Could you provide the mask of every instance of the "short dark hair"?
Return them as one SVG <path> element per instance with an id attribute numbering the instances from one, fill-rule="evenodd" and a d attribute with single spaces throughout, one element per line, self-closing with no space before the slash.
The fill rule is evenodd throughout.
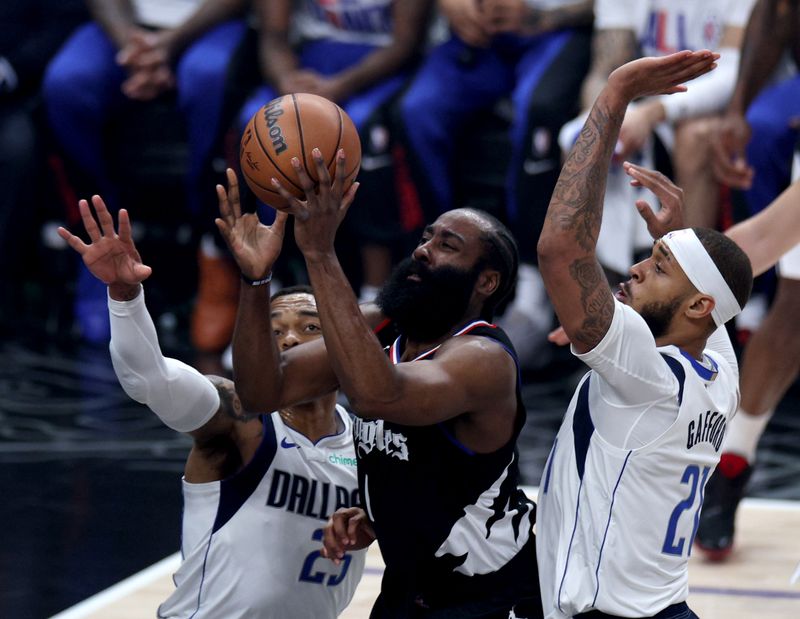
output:
<path id="1" fill-rule="evenodd" d="M 288 296 L 296 294 L 307 294 L 314 297 L 314 293 L 312 287 L 308 285 L 296 285 L 292 286 L 286 287 L 280 289 L 271 295 L 270 300 L 271 301 L 284 296 Z"/>
<path id="2" fill-rule="evenodd" d="M 693 228 L 693 230 L 715 264 L 734 296 L 740 307 L 744 307 L 750 296 L 753 280 L 752 266 L 748 257 L 742 249 L 732 240 L 727 236 L 715 230 L 706 228 Z"/>
<path id="3" fill-rule="evenodd" d="M 483 210 L 470 208 L 465 208 L 465 210 L 476 214 L 489 225 L 487 229 L 481 231 L 481 240 L 484 245 L 484 254 L 476 268 L 489 268 L 497 271 L 500 275 L 500 283 L 495 291 L 485 301 L 480 315 L 483 320 L 491 321 L 498 306 L 512 291 L 516 284 L 519 261 L 519 252 L 517 244 L 511 232 L 500 220 Z"/>

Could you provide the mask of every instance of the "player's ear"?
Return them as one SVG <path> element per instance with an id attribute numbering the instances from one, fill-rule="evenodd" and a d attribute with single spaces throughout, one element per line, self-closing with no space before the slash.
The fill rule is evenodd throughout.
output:
<path id="1" fill-rule="evenodd" d="M 709 316 L 715 307 L 715 300 L 711 296 L 701 293 L 697 293 L 690 298 L 686 311 L 686 316 L 694 320 L 703 318 Z"/>
<path id="2" fill-rule="evenodd" d="M 477 291 L 487 297 L 491 296 L 498 288 L 500 284 L 500 274 L 498 271 L 491 269 L 485 269 L 480 274 L 477 281 Z"/>

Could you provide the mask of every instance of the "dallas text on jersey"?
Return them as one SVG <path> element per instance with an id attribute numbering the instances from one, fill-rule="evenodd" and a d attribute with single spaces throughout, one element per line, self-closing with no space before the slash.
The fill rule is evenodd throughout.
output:
<path id="1" fill-rule="evenodd" d="M 273 475 L 271 487 L 265 505 L 322 520 L 327 520 L 331 514 L 340 508 L 360 505 L 357 488 L 351 491 L 344 487 L 331 484 L 327 482 L 320 483 L 315 479 L 310 480 L 304 476 L 275 469 Z"/>

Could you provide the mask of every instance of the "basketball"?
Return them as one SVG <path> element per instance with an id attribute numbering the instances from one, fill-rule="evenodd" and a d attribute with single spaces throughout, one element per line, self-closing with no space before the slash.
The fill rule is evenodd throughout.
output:
<path id="1" fill-rule="evenodd" d="M 318 181 L 315 163 L 312 156 L 312 150 L 317 147 L 321 152 L 330 175 L 334 178 L 336 163 L 336 154 L 340 148 L 344 148 L 346 159 L 346 169 L 345 191 L 349 188 L 359 171 L 361 160 L 361 145 L 355 125 L 345 111 L 328 99 L 313 94 L 300 93 L 284 95 L 267 103 L 255 113 L 246 126 L 241 140 L 240 161 L 243 176 L 247 184 L 259 200 L 277 209 L 287 208 L 287 202 L 272 185 L 271 178 L 276 178 L 286 190 L 296 197 L 303 199 L 304 194 L 297 174 L 291 163 L 292 158 L 297 157 L 304 166 L 311 180 Z"/>

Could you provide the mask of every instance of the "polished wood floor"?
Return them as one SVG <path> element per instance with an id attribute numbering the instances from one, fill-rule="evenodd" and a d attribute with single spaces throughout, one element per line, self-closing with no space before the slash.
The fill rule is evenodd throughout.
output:
<path id="1" fill-rule="evenodd" d="M 800 616 L 800 582 L 793 585 L 789 582 L 800 561 L 800 502 L 748 499 L 740 512 L 738 523 L 739 532 L 736 550 L 727 562 L 715 564 L 706 561 L 695 551 L 690 568 L 690 605 L 702 619 L 794 619 Z M 139 619 L 143 617 L 154 617 L 157 606 L 172 591 L 171 575 L 179 563 L 179 555 L 172 555 L 163 561 L 74 607 L 57 615 L 52 619 Z M 373 545 L 368 555 L 367 568 L 353 600 L 341 617 L 345 619 L 363 619 L 368 617 L 372 602 L 380 588 L 382 561 L 377 547 Z"/>

